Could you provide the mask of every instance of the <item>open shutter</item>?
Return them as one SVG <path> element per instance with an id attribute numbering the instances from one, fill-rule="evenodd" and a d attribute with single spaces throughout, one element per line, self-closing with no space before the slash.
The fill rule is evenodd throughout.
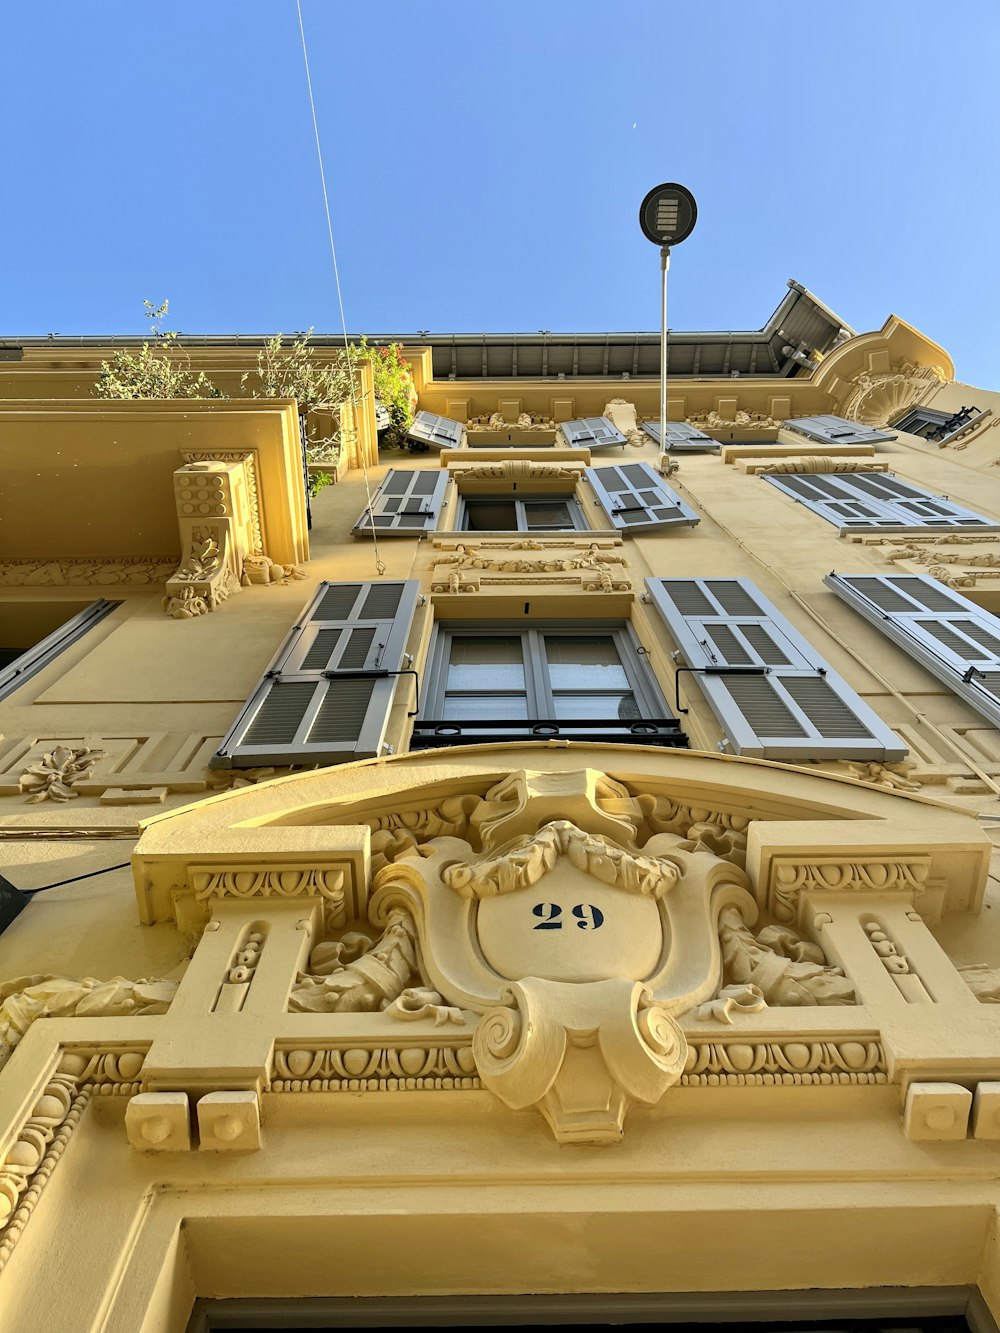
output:
<path id="1" fill-rule="evenodd" d="M 373 496 L 371 509 L 364 510 L 351 530 L 356 537 L 369 537 L 376 536 L 406 536 L 430 531 L 437 527 L 448 481 L 448 472 L 443 469 L 390 469 Z"/>
<path id="2" fill-rule="evenodd" d="M 453 447 L 461 447 L 465 440 L 465 427 L 461 422 L 425 411 L 418 411 L 407 433 L 407 438 L 415 443 L 434 448 Z"/>
<path id="3" fill-rule="evenodd" d="M 560 423 L 560 429 L 568 446 L 576 448 L 600 448 L 616 446 L 625 446 L 627 442 L 625 435 L 606 417 L 570 420 Z"/>
<path id="4" fill-rule="evenodd" d="M 775 759 L 825 759 L 848 758 L 895 763 L 908 752 L 895 735 L 749 580 L 740 578 L 698 579 L 647 579 L 647 588 L 683 657 L 683 665 L 690 668 L 736 754 Z"/>
<path id="5" fill-rule="evenodd" d="M 1000 530 L 1000 523 L 901 480 L 892 474 L 847 473 L 838 475 L 797 473 L 783 474 L 763 473 L 764 480 L 813 510 L 842 531 L 877 530 L 899 531 L 926 528 L 953 530 L 970 528 L 985 531 Z"/>
<path id="6" fill-rule="evenodd" d="M 416 607 L 419 583 L 412 580 L 399 582 L 322 583 L 286 639 L 211 761 L 211 767 L 255 767 L 261 765 L 328 764 L 380 755 L 399 668 L 403 665 L 405 646 Z"/>
<path id="7" fill-rule="evenodd" d="M 634 462 L 586 469 L 586 476 L 614 527 L 621 530 L 640 531 L 675 526 L 694 526 L 701 519 L 663 480 L 648 463 Z"/>
<path id="8" fill-rule="evenodd" d="M 719 441 L 685 422 L 668 421 L 666 425 L 666 442 L 661 447 L 668 452 L 684 452 L 709 451 L 718 452 L 720 446 Z M 657 443 L 661 445 L 659 421 L 643 421 L 641 429 Z"/>
<path id="9" fill-rule="evenodd" d="M 1000 621 L 957 593 L 948 590 L 929 575 L 840 575 L 833 572 L 823 580 L 833 591 L 994 724 L 1000 726 Z"/>
<path id="10" fill-rule="evenodd" d="M 783 423 L 785 427 L 808 438 L 830 444 L 854 444 L 887 442 L 897 439 L 896 435 L 833 415 L 817 415 L 809 417 L 787 420 Z"/>

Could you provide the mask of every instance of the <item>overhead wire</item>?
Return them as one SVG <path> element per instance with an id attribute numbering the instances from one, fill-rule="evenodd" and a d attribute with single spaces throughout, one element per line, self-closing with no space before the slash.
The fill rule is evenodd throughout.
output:
<path id="1" fill-rule="evenodd" d="M 356 386 L 354 361 L 349 344 L 325 171 L 311 76 L 307 45 L 300 0 L 296 0 L 296 5 L 308 94 L 321 182 L 327 230 L 348 371 L 350 391 L 355 430 L 359 427 L 358 397 Z M 380 556 L 373 510 L 373 500 L 364 451 L 359 449 L 358 454 L 361 464 L 368 505 L 368 516 L 374 548 L 375 566 L 379 576 L 386 574 L 386 566 Z"/>

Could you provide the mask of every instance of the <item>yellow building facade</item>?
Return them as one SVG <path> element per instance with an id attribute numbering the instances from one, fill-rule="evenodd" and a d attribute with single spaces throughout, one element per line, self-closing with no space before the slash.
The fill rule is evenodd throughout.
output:
<path id="1" fill-rule="evenodd" d="M 296 403 L 247 399 L 105 402 L 91 394 L 107 341 L 33 338 L 0 346 L 0 1313 L 17 1333 L 558 1322 L 799 1325 L 993 1329 L 1000 1310 L 1000 906 L 994 849 L 1000 801 L 1000 393 L 958 383 L 947 352 L 898 318 L 861 334 L 793 283 L 762 331 L 671 335 L 668 440 L 658 439 L 658 340 L 650 335 L 486 335 L 402 340 L 419 398 L 408 449 L 379 449 L 371 371 L 362 365 L 354 401 L 333 408 L 342 440 L 336 480 L 307 504 Z M 257 353 L 253 340 L 191 340 L 192 363 L 232 394 Z"/>

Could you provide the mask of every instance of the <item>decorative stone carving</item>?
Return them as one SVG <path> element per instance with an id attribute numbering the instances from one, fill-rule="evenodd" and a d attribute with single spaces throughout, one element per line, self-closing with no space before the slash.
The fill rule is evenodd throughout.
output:
<path id="1" fill-rule="evenodd" d="M 923 784 L 919 779 L 912 775 L 914 765 L 906 762 L 889 765 L 873 762 L 862 762 L 846 761 L 845 766 L 849 773 L 862 781 L 894 790 L 909 792 L 919 791 Z"/>
<path id="2" fill-rule="evenodd" d="M 296 566 L 288 566 L 277 564 L 265 555 L 246 555 L 243 560 L 242 570 L 240 580 L 242 586 L 256 586 L 285 585 L 290 582 L 303 580 L 308 576 Z"/>
<path id="3" fill-rule="evenodd" d="M 165 1013 L 177 989 L 177 982 L 153 979 L 128 980 L 117 976 L 104 982 L 90 977 L 77 980 L 48 975 L 31 975 L 17 978 L 0 985 L 0 1069 L 5 1064 L 33 1022 L 40 1018 L 79 1016 L 89 1017 Z"/>
<path id="4" fill-rule="evenodd" d="M 738 409 L 732 419 L 723 418 L 715 409 L 704 413 L 689 414 L 686 419 L 689 424 L 701 430 L 710 430 L 717 429 L 730 430 L 737 428 L 743 430 L 765 430 L 778 428 L 783 423 L 763 413 Z"/>
<path id="5" fill-rule="evenodd" d="M 74 788 L 89 776 L 94 766 L 104 755 L 103 749 L 57 745 L 52 751 L 48 752 L 24 770 L 19 779 L 20 790 L 28 794 L 28 803 L 38 803 L 46 800 L 65 801 L 77 798 L 80 793 Z"/>
<path id="6" fill-rule="evenodd" d="M 645 816 L 625 787 L 602 774 L 515 774 L 497 785 L 469 812 L 456 804 L 448 812 L 452 826 L 465 817 L 484 848 L 478 855 L 469 842 L 445 834 L 420 843 L 413 834 L 377 872 L 370 909 L 374 922 L 391 922 L 404 911 L 416 924 L 423 981 L 452 1008 L 481 1014 L 472 1045 L 482 1083 L 513 1109 L 536 1108 L 561 1142 L 608 1142 L 620 1139 L 629 1106 L 655 1102 L 679 1077 L 686 1058 L 686 1042 L 675 1016 L 716 994 L 722 979 L 718 915 L 727 906 L 755 916 L 742 871 L 696 842 L 671 834 L 656 834 L 640 851 L 635 848 L 635 827 Z M 545 819 L 547 812 L 568 809 L 574 818 Z"/>
<path id="7" fill-rule="evenodd" d="M 972 992 L 982 1004 L 1000 1004 L 1000 970 L 985 964 L 974 964 L 961 967 L 957 969 Z"/>
<path id="8" fill-rule="evenodd" d="M 782 1040 L 762 1040 L 744 1035 L 725 1041 L 706 1041 L 688 1033 L 688 1059 L 680 1083 L 687 1086 L 830 1084 L 885 1084 L 887 1080 L 885 1053 L 875 1035 L 857 1034 L 847 1038 L 812 1040 L 808 1036 Z"/>
<path id="9" fill-rule="evenodd" d="M 490 414 L 482 414 L 468 419 L 466 426 L 467 431 L 472 432 L 480 431 L 505 432 L 515 429 L 519 431 L 553 431 L 556 424 L 553 418 L 521 412 L 513 422 L 507 420 L 503 413 L 498 411 Z"/>
<path id="10" fill-rule="evenodd" d="M 857 1003 L 854 988 L 841 968 L 828 966 L 823 951 L 786 927 L 773 926 L 763 929 L 754 937 L 737 908 L 727 907 L 720 915 L 720 935 L 726 984 L 754 987 L 768 1004 L 784 1006 L 849 1005 Z"/>
<path id="11" fill-rule="evenodd" d="M 341 1049 L 278 1048 L 274 1057 L 274 1077 L 270 1085 L 273 1092 L 339 1091 L 343 1092 L 450 1089 L 472 1090 L 481 1086 L 471 1045 L 468 1039 L 464 1045 L 417 1047 L 410 1045 L 395 1047 L 379 1045 L 374 1048 L 351 1046 Z"/>
<path id="12" fill-rule="evenodd" d="M 884 426 L 921 400 L 930 388 L 946 381 L 947 377 L 941 367 L 927 367 L 904 361 L 891 368 L 888 372 L 874 374 L 864 370 L 852 380 L 849 391 L 837 410 L 838 414 L 847 419 L 878 427 Z"/>
<path id="13" fill-rule="evenodd" d="M 0 1272 L 4 1268 L 69 1140 L 91 1096 L 90 1090 L 78 1090 L 78 1057 L 67 1055 L 44 1088 L 0 1166 L 0 1224 L 3 1228 L 0 1238 Z"/>
<path id="14" fill-rule="evenodd" d="M 317 896 L 335 904 L 344 904 L 344 871 L 311 865 L 268 870 L 240 869 L 192 869 L 191 879 L 196 899 L 202 901 L 219 898 L 256 899 Z"/>
<path id="15" fill-rule="evenodd" d="M 918 856 L 908 860 L 869 859 L 853 861 L 843 860 L 820 860 L 810 863 L 784 858 L 776 858 L 772 882 L 772 895 L 768 905 L 778 921 L 789 924 L 797 919 L 798 899 L 802 890 L 815 889 L 837 892 L 895 892 L 907 890 L 917 897 L 926 891 L 930 865 L 928 856 Z"/>
<path id="16" fill-rule="evenodd" d="M 587 590 L 615 591 L 631 589 L 631 582 L 608 566 L 625 566 L 628 560 L 619 551 L 602 549 L 597 543 L 590 543 L 581 554 L 565 555 L 556 552 L 533 558 L 488 553 L 486 546 L 459 544 L 452 553 L 435 556 L 433 565 L 449 567 L 445 576 L 433 575 L 432 591 L 473 591 L 483 583 L 509 581 L 483 578 L 482 571 L 515 576 L 511 581 L 556 582 L 560 579 L 539 579 L 541 575 L 578 574 L 573 580 Z M 579 547 L 581 543 L 566 543 L 571 547 Z"/>
<path id="17" fill-rule="evenodd" d="M 374 944 L 361 932 L 352 932 L 336 942 L 320 944 L 314 948 L 310 960 L 311 974 L 300 974 L 289 998 L 289 1008 L 294 1012 L 368 1012 L 388 1009 L 420 977 L 417 962 L 415 927 L 404 911 L 392 912 L 380 937 Z M 420 1003 L 436 1006 L 441 999 L 424 999 Z M 412 999 L 404 1002 L 394 1015 L 399 1017 Z"/>
<path id="18" fill-rule="evenodd" d="M 257 928 L 248 929 L 235 950 L 214 1008 L 214 1012 L 239 1012 L 243 1006 L 263 950 L 266 937 L 266 923 L 258 923 Z"/>
<path id="19" fill-rule="evenodd" d="M 146 585 L 162 583 L 176 566 L 176 560 L 171 555 L 120 559 L 112 557 L 87 560 L 61 559 L 39 560 L 15 560 L 0 562 L 0 586 L 107 585 L 129 584 Z"/>
<path id="20" fill-rule="evenodd" d="M 749 474 L 773 474 L 866 473 L 883 473 L 889 471 L 889 463 L 866 459 L 842 458 L 823 455 L 804 455 L 799 457 L 783 459 L 760 459 L 748 458 L 743 462 L 741 470 Z"/>
<path id="21" fill-rule="evenodd" d="M 450 475 L 454 477 L 460 485 L 467 480 L 484 480 L 508 483 L 545 480 L 565 482 L 568 488 L 572 489 L 584 474 L 585 467 L 584 463 L 545 463 L 515 459 L 506 459 L 488 463 L 469 463 L 457 460 L 449 464 Z"/>

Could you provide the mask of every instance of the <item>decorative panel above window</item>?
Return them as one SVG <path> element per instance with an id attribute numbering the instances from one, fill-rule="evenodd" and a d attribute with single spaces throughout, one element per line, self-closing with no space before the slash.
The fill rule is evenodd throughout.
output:
<path id="1" fill-rule="evenodd" d="M 786 428 L 811 439 L 830 444 L 859 444 L 888 442 L 897 438 L 894 434 L 883 431 L 833 415 L 818 415 L 814 416 L 788 420 L 783 423 Z"/>
<path id="2" fill-rule="evenodd" d="M 418 411 L 407 433 L 407 437 L 416 447 L 433 448 L 441 448 L 460 447 L 464 444 L 466 432 L 464 426 L 461 422 L 425 411 Z"/>
<path id="3" fill-rule="evenodd" d="M 647 462 L 633 462 L 586 469 L 586 476 L 614 527 L 624 531 L 642 531 L 677 526 L 693 526 L 700 522 L 699 516 L 671 489 Z"/>
<path id="4" fill-rule="evenodd" d="M 627 441 L 625 436 L 607 417 L 599 417 L 566 421 L 561 423 L 559 427 L 568 446 L 592 449 L 626 445 Z"/>
<path id="5" fill-rule="evenodd" d="M 1000 621 L 957 593 L 947 589 L 929 575 L 843 575 L 832 573 L 824 579 L 825 584 L 883 633 L 995 725 L 1000 726 Z"/>
<path id="6" fill-rule="evenodd" d="M 418 596 L 418 581 L 400 582 L 322 583 L 290 632 L 211 761 L 211 767 L 254 767 L 262 765 L 328 764 L 381 755 L 384 736 Z"/>
<path id="7" fill-rule="evenodd" d="M 647 589 L 683 657 L 683 666 L 699 685 L 736 754 L 775 759 L 857 759 L 893 763 L 905 757 L 907 748 L 748 579 L 647 579 Z"/>
<path id="8" fill-rule="evenodd" d="M 951 531 L 969 529 L 984 531 L 1000 531 L 1000 523 L 899 479 L 893 474 L 763 474 L 763 479 L 838 527 L 841 532 L 872 530 L 900 531 L 931 528 Z"/>
<path id="9" fill-rule="evenodd" d="M 392 469 L 387 474 L 373 496 L 371 508 L 363 511 L 352 529 L 353 535 L 359 537 L 408 536 L 436 529 L 449 478 L 446 470 Z"/>
<path id="10" fill-rule="evenodd" d="M 661 447 L 668 452 L 700 452 L 709 451 L 718 452 L 720 446 L 719 441 L 686 422 L 668 421 L 666 425 L 666 442 Z M 642 430 L 659 445 L 660 441 L 660 421 L 642 421 Z"/>

